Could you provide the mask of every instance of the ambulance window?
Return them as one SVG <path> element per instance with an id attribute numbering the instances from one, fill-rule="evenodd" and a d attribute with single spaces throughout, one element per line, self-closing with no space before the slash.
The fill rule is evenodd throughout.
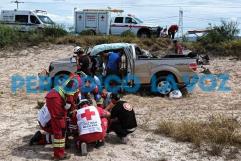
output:
<path id="1" fill-rule="evenodd" d="M 32 16 L 31 14 L 30 19 L 31 23 L 36 24 L 40 24 L 40 23 L 36 16 Z"/>
<path id="2" fill-rule="evenodd" d="M 125 23 L 136 24 L 138 23 L 134 20 L 134 19 L 130 17 L 126 17 L 125 19 Z"/>
<path id="3" fill-rule="evenodd" d="M 28 23 L 28 15 L 15 15 L 15 22 L 26 23 Z"/>
<path id="4" fill-rule="evenodd" d="M 123 23 L 123 17 L 117 17 L 116 16 L 114 24 L 115 23 Z"/>

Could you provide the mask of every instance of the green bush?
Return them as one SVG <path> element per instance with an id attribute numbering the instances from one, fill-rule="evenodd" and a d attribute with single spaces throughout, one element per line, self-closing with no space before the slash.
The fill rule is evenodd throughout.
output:
<path id="1" fill-rule="evenodd" d="M 19 32 L 12 28 L 10 28 L 1 24 L 0 25 L 0 46 L 1 48 L 9 44 L 14 44 L 12 43 L 18 42 L 19 36 Z"/>
<path id="2" fill-rule="evenodd" d="M 214 26 L 213 28 L 209 27 L 208 29 L 209 29 L 208 33 L 200 38 L 199 38 L 197 42 L 185 42 L 185 46 L 191 50 L 200 54 L 207 54 L 217 56 L 234 56 L 240 58 L 241 58 L 241 52 L 240 54 L 241 46 L 241 40 L 237 38 L 239 33 L 238 24 L 239 23 L 230 21 L 232 22 L 221 21 L 221 25 L 219 26 Z"/>
<path id="3" fill-rule="evenodd" d="M 69 33 L 64 29 L 63 28 L 63 27 L 56 25 L 58 26 L 47 27 L 42 29 L 42 32 L 43 36 L 49 37 L 53 37 L 55 38 L 65 36 Z"/>
<path id="4" fill-rule="evenodd" d="M 218 43 L 226 41 L 234 40 L 236 36 L 238 36 L 239 33 L 238 24 L 237 22 L 229 21 L 231 22 L 221 21 L 221 25 L 219 26 L 214 26 L 212 29 L 210 26 L 208 33 L 199 39 L 198 41 L 202 42 L 202 44 L 206 45 L 212 43 L 210 44 L 217 43 Z"/>
<path id="5" fill-rule="evenodd" d="M 33 45 L 37 45 L 42 42 L 51 42 L 57 38 L 60 37 L 66 36 L 68 33 L 67 31 L 62 28 L 63 27 L 57 26 L 49 27 L 38 30 L 26 32 L 21 32 L 16 29 L 12 28 L 2 24 L 0 24 L 0 48 L 2 48 L 6 46 L 12 46 L 19 47 L 23 45 L 21 44 Z"/>

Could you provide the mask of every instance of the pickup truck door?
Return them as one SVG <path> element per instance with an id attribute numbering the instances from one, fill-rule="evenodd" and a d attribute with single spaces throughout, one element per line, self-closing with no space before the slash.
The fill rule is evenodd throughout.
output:
<path id="1" fill-rule="evenodd" d="M 135 46 L 135 56 L 136 54 L 135 63 L 135 76 L 139 78 L 142 84 L 149 84 L 150 82 L 150 71 L 152 63 L 147 57 L 145 58 L 141 49 L 137 46 Z"/>
<path id="2" fill-rule="evenodd" d="M 125 23 L 125 17 L 115 17 L 115 18 L 112 23 L 111 26 L 111 34 L 114 35 L 120 35 L 125 31 L 130 29 L 129 25 Z"/>
<path id="3" fill-rule="evenodd" d="M 127 73 L 128 79 L 129 80 L 134 80 L 134 76 L 135 64 L 134 60 L 133 55 L 132 47 L 131 46 L 127 48 L 124 48 L 125 53 L 127 57 L 128 69 Z"/>

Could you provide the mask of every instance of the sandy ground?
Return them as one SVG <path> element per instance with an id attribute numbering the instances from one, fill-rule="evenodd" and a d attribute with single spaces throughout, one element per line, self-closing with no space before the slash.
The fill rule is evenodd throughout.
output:
<path id="1" fill-rule="evenodd" d="M 154 134 L 152 129 L 155 129 L 160 119 L 178 120 L 177 121 L 185 119 L 205 120 L 209 119 L 212 115 L 222 115 L 234 117 L 241 121 L 241 82 L 241 61 L 214 58 L 211 62 L 210 70 L 215 74 L 222 73 L 228 73 L 230 76 L 230 80 L 227 85 L 233 90 L 229 93 L 215 92 L 210 93 L 202 92 L 199 87 L 195 88 L 192 94 L 185 98 L 177 100 L 171 100 L 167 98 L 155 97 L 151 96 L 141 97 L 137 95 L 129 95 L 124 98 L 132 104 L 135 108 L 139 126 L 136 132 L 130 136 L 131 142 L 127 145 L 118 144 L 118 140 L 115 135 L 111 133 L 107 136 L 106 145 L 100 149 L 94 149 L 89 153 L 87 157 L 81 157 L 74 147 L 67 150 L 71 155 L 71 160 L 85 160 L 122 161 L 124 160 L 129 161 L 133 160 L 144 161 L 159 161 L 163 160 L 170 161 L 184 161 L 209 160 L 218 161 L 229 160 L 225 156 L 215 157 L 209 156 L 206 152 L 194 150 L 192 144 L 173 141 L 175 140 Z M 0 146 L 0 160 L 50 160 L 52 153 L 51 146 L 28 146 L 28 142 L 30 138 L 38 128 L 36 120 L 37 109 L 35 108 L 38 100 L 43 101 L 46 93 L 26 95 L 25 90 L 18 91 L 15 95 L 11 91 L 11 75 L 18 74 L 22 76 L 35 75 L 43 68 L 47 68 L 51 60 L 71 56 L 73 46 L 64 46 L 66 45 L 54 46 L 44 47 L 34 47 L 16 52 L 0 52 Z M 241 155 L 239 152 L 234 160 L 238 161 L 241 160 Z"/>

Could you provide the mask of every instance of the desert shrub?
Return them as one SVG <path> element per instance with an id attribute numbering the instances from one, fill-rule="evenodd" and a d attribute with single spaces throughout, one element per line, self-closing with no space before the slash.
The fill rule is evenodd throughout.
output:
<path id="1" fill-rule="evenodd" d="M 231 22 L 221 21 L 221 25 L 219 26 L 214 26 L 213 28 L 209 28 L 209 32 L 198 40 L 204 44 L 213 43 L 218 43 L 231 40 L 234 40 L 237 35 L 239 34 L 238 24 L 237 22 L 229 21 Z"/>
<path id="2" fill-rule="evenodd" d="M 19 47 L 23 45 L 21 44 L 33 45 L 37 45 L 41 42 L 50 42 L 57 38 L 57 37 L 61 37 L 66 35 L 68 34 L 66 30 L 59 26 L 48 27 L 40 30 L 31 31 L 27 32 L 21 32 L 16 29 L 12 28 L 2 24 L 0 24 L 0 48 L 7 46 L 12 46 Z"/>
<path id="3" fill-rule="evenodd" d="M 121 35 L 123 37 L 136 37 L 136 35 L 132 32 L 129 30 L 122 32 Z"/>
<path id="4" fill-rule="evenodd" d="M 85 47 L 91 46 L 108 43 L 133 43 L 138 45 L 142 48 L 153 52 L 160 51 L 165 51 L 168 47 L 170 44 L 170 40 L 168 39 L 155 38 L 151 38 L 141 39 L 135 36 L 136 37 L 124 36 L 126 37 L 118 36 L 103 36 L 99 35 L 95 36 L 87 36 L 79 35 L 81 36 L 66 35 L 68 36 L 61 37 L 56 39 L 55 43 L 60 44 L 72 44 L 79 45 Z"/>
<path id="5" fill-rule="evenodd" d="M 92 30 L 83 30 L 83 31 L 79 33 L 79 35 L 84 36 L 88 36 L 95 35 L 95 32 Z"/>
<path id="6" fill-rule="evenodd" d="M 37 101 L 36 109 L 40 109 L 44 106 L 45 102 L 39 101 Z"/>
<path id="7" fill-rule="evenodd" d="M 200 133 L 201 127 L 202 129 L 202 124 L 199 124 L 195 122 L 189 121 L 184 121 L 180 123 L 178 123 L 170 121 L 161 121 L 157 130 L 156 131 L 157 133 L 166 135 L 166 136 L 175 138 L 178 141 L 187 142 L 191 142 L 195 144 L 195 145 L 199 147 L 201 143 Z"/>
<path id="8" fill-rule="evenodd" d="M 57 25 L 55 25 L 51 27 L 46 27 L 41 30 L 41 31 L 43 35 L 43 36 L 48 37 L 53 37 L 55 38 L 65 36 L 69 33 L 63 28 L 64 27 Z"/>
<path id="9" fill-rule="evenodd" d="M 153 44 L 153 39 L 147 38 L 145 39 L 144 39 L 141 41 L 143 45 L 151 47 Z"/>
<path id="10" fill-rule="evenodd" d="M 189 43 L 190 42 L 185 42 L 185 45 L 191 50 L 201 54 L 207 54 L 217 56 L 235 56 L 241 58 L 240 53 L 241 45 L 241 41 L 238 39 L 236 39 L 239 33 L 238 24 L 239 23 L 235 22 L 231 21 L 232 22 L 221 21 L 221 25 L 212 27 L 209 27 L 208 30 L 209 30 L 207 34 L 199 38 L 198 38 L 197 42 L 193 42 Z"/>
<path id="11" fill-rule="evenodd" d="M 3 47 L 9 44 L 12 44 L 18 41 L 19 37 L 19 32 L 12 28 L 5 26 L 1 24 L 0 25 L 0 47 Z"/>
<path id="12" fill-rule="evenodd" d="M 227 56 L 235 56 L 239 58 L 241 58 L 241 52 L 240 54 L 241 48 L 241 40 L 232 40 L 234 41 L 224 42 L 219 45 L 220 50 L 218 51 L 223 52 L 224 52 L 224 55 Z"/>
<path id="13" fill-rule="evenodd" d="M 156 133 L 165 135 L 166 136 L 171 137 L 178 141 L 186 142 L 190 142 L 194 144 L 195 146 L 199 147 L 203 144 L 208 144 L 210 148 L 209 152 L 213 155 L 220 155 L 220 154 L 225 147 L 235 146 L 239 146 L 241 145 L 241 141 L 240 126 L 237 120 L 231 118 L 227 118 L 222 116 L 217 116 L 219 117 L 212 117 L 211 121 L 205 122 L 197 122 L 189 120 L 179 122 L 167 121 L 161 121 L 158 128 L 157 127 Z"/>

